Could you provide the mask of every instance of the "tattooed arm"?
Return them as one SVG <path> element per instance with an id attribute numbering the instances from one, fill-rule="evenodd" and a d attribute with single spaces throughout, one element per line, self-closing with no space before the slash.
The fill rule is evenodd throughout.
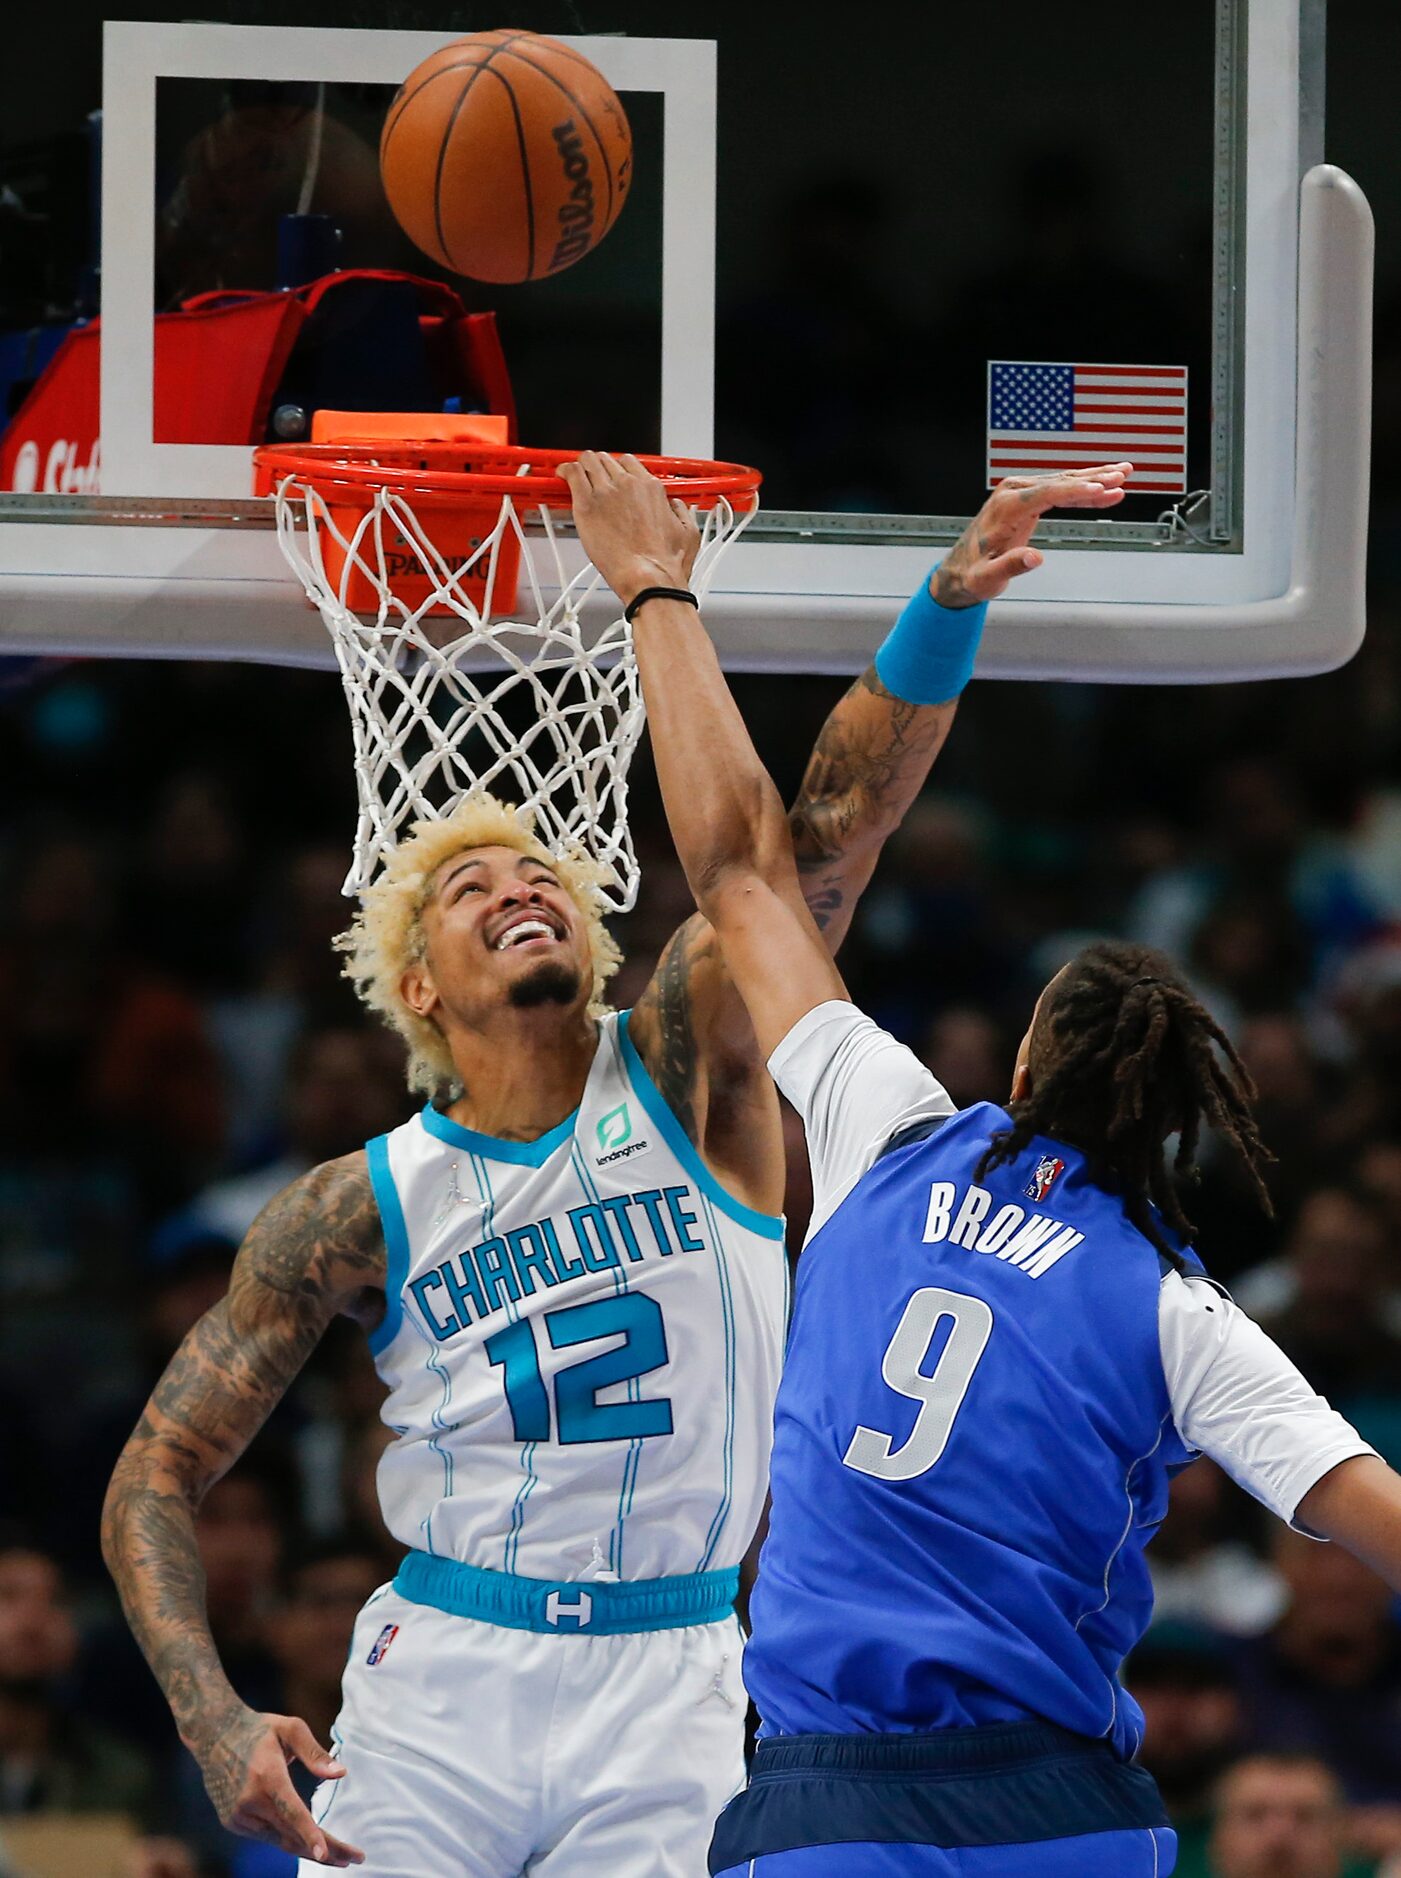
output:
<path id="1" fill-rule="evenodd" d="M 952 727 L 958 700 L 919 706 L 896 697 L 882 684 L 873 663 L 837 705 L 819 735 L 789 821 L 804 898 L 833 954 L 837 952 L 884 844 L 919 793 Z M 994 599 L 1016 575 L 1039 567 L 1042 556 L 1028 545 L 1037 522 L 1050 506 L 1105 508 L 1120 502 L 1128 465 L 1120 464 L 1049 477 L 1004 479 L 930 576 L 929 591 L 939 606 L 955 611 Z"/>
<path id="2" fill-rule="evenodd" d="M 839 702 L 821 729 L 788 821 L 804 899 L 830 951 L 835 955 L 848 931 L 857 902 L 871 878 L 882 848 L 918 795 L 955 719 L 958 700 L 925 706 L 911 704 L 890 693 L 871 664 Z M 939 590 L 942 567 L 930 583 L 937 600 L 948 605 Z"/>
<path id="3" fill-rule="evenodd" d="M 324 1778 L 341 1772 L 299 1718 L 257 1714 L 241 1701 L 226 1678 L 208 1624 L 194 1517 L 206 1492 L 237 1461 L 337 1314 L 351 1315 L 371 1329 L 382 1312 L 386 1250 L 363 1151 L 314 1169 L 272 1200 L 250 1230 L 233 1267 L 228 1294 L 194 1326 L 169 1364 L 117 1464 L 102 1511 L 102 1549 L 135 1636 L 167 1698 L 182 1740 L 199 1762 L 219 1818 L 231 1830 L 340 1867 L 361 1860 L 358 1850 L 320 1831 L 292 1787 L 286 1764 L 295 1757 Z"/>

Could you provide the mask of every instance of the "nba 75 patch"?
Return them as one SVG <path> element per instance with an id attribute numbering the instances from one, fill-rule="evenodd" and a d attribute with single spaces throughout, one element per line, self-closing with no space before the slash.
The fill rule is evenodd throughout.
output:
<path id="1" fill-rule="evenodd" d="M 1037 1202 L 1043 1201 L 1050 1189 L 1065 1167 L 1063 1160 L 1053 1157 L 1047 1156 L 1040 1159 L 1032 1178 L 1024 1190 L 1025 1197 Z"/>

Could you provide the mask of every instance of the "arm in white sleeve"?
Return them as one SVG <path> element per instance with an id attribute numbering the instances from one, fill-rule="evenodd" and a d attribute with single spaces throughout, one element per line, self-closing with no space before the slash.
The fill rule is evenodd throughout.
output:
<path id="1" fill-rule="evenodd" d="M 875 1161 L 893 1135 L 921 1121 L 949 1116 L 956 1106 L 931 1072 L 915 1055 L 848 1002 L 832 1000 L 816 1006 L 795 1024 L 772 1054 L 768 1064 L 775 1081 L 803 1118 L 813 1178 L 814 1204 L 810 1232 L 816 1232 Z"/>
<path id="2" fill-rule="evenodd" d="M 1349 1423 L 1318 1394 L 1286 1355 L 1260 1327 L 1207 1280 L 1170 1273 L 1162 1282 L 1159 1311 L 1160 1345 L 1175 1426 L 1188 1444 L 1211 1457 L 1244 1489 L 1290 1525 L 1303 1495 L 1343 1460 L 1374 1452 Z"/>

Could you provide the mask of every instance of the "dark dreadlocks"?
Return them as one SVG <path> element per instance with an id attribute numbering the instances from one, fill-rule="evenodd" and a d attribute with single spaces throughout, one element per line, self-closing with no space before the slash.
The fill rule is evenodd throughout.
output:
<path id="1" fill-rule="evenodd" d="M 978 1167 L 978 1176 L 1016 1156 L 1039 1133 L 1066 1140 L 1086 1153 L 1095 1179 L 1123 1192 L 1129 1219 L 1180 1270 L 1182 1261 L 1164 1235 L 1152 1210 L 1187 1243 L 1195 1231 L 1182 1208 L 1174 1176 L 1194 1175 L 1194 1158 L 1203 1122 L 1219 1133 L 1242 1160 L 1265 1211 L 1273 1212 L 1261 1170 L 1272 1158 L 1261 1139 L 1251 1107 L 1256 1089 L 1230 1040 L 1160 952 L 1133 944 L 1101 942 L 1085 948 L 1043 995 L 1030 1043 L 1031 1094 L 1010 1106 L 1015 1126 L 996 1135 Z M 1180 1137 L 1173 1168 L 1167 1166 L 1163 1143 L 1175 1132 Z"/>

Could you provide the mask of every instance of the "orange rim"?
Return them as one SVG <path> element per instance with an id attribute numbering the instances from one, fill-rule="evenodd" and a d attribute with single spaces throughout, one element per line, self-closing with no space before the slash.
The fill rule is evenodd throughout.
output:
<path id="1" fill-rule="evenodd" d="M 289 477 L 338 502 L 353 501 L 368 507 L 377 493 L 386 489 L 436 507 L 464 507 L 488 499 L 513 497 L 529 506 L 568 509 L 572 501 L 569 487 L 557 473 L 560 464 L 578 459 L 578 450 L 476 445 L 468 442 L 406 441 L 377 444 L 330 444 L 267 445 L 254 450 L 254 464 L 277 485 Z M 662 481 L 672 495 L 697 508 L 710 508 L 725 500 L 741 511 L 756 506 L 761 473 L 749 466 L 713 460 L 639 454 L 637 460 Z"/>

